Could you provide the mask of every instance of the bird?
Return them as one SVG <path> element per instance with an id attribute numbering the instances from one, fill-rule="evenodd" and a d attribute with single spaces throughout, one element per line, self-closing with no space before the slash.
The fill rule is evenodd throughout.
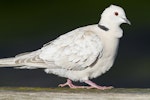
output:
<path id="1" fill-rule="evenodd" d="M 99 20 L 98 24 L 89 25 L 77 28 L 60 36 L 44 45 L 40 49 L 30 52 L 19 54 L 13 57 L 7 58 L 1 58 L 0 61 L 0 67 L 13 67 L 19 69 L 35 69 L 42 68 L 48 74 L 54 74 L 67 79 L 65 83 L 57 85 L 60 87 L 64 87 L 68 86 L 70 88 L 74 89 L 78 88 L 91 89 L 97 89 L 102 90 L 114 88 L 111 86 L 102 86 L 95 83 L 90 80 L 100 76 L 109 70 L 113 65 L 117 54 L 119 42 L 120 39 L 123 35 L 123 31 L 120 26 L 121 24 L 126 23 L 130 25 L 131 24 L 129 20 L 127 18 L 125 12 L 123 8 L 117 5 L 112 5 L 108 6 L 110 7 L 105 8 L 101 15 L 100 22 Z M 80 86 L 74 85 L 73 81 L 76 82 L 83 82 L 87 84 L 86 86 Z"/>

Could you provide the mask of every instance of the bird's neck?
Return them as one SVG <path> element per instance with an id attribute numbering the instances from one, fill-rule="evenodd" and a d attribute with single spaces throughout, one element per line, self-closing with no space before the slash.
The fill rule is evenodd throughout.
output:
<path id="1" fill-rule="evenodd" d="M 112 21 L 106 20 L 101 19 L 99 23 L 98 22 L 98 27 L 103 30 L 106 31 L 111 31 L 111 33 L 115 33 L 111 35 L 113 35 L 117 37 L 117 38 L 121 38 L 123 34 L 123 32 L 121 28 L 120 27 L 120 23 L 116 24 L 118 23 L 113 23 Z"/>
<path id="2" fill-rule="evenodd" d="M 99 23 L 99 25 L 105 26 L 106 27 L 111 30 L 114 30 L 120 28 L 120 23 L 116 23 L 113 19 L 102 17 L 101 18 L 101 19 Z"/>
<path id="3" fill-rule="evenodd" d="M 103 30 L 105 31 L 109 31 L 109 27 L 108 29 L 106 26 L 99 24 L 98 23 L 98 27 Z"/>

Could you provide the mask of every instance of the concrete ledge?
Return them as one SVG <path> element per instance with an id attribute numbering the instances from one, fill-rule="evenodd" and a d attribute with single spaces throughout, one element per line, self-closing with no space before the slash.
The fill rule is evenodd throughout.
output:
<path id="1" fill-rule="evenodd" d="M 104 90 L 104 91 L 93 89 L 78 89 L 60 88 L 36 88 L 18 87 L 14 88 L 16 87 L 11 88 L 7 87 L 1 87 L 0 90 L 0 100 L 150 100 L 150 89 L 129 89 L 117 88 L 109 90 Z"/>

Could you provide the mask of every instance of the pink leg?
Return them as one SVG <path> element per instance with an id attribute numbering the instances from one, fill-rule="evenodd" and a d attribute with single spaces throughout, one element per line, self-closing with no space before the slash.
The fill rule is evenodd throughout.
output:
<path id="1" fill-rule="evenodd" d="M 63 84 L 58 85 L 61 87 L 69 86 L 71 88 L 75 89 L 79 88 L 83 88 L 90 89 L 95 88 L 100 90 L 111 89 L 114 87 L 110 86 L 108 87 L 104 86 L 100 86 L 89 80 L 83 81 L 87 84 L 91 86 L 79 86 L 73 85 L 72 81 L 69 79 L 67 79 L 67 82 Z"/>
<path id="2" fill-rule="evenodd" d="M 101 90 L 112 89 L 114 87 L 110 86 L 108 87 L 104 86 L 100 86 L 89 80 L 85 80 L 87 81 L 83 81 L 87 84 L 90 85 L 89 89 L 92 88 L 100 89 Z"/>
<path id="3" fill-rule="evenodd" d="M 73 85 L 72 81 L 69 79 L 67 79 L 67 82 L 63 84 L 60 84 L 57 86 L 62 87 L 69 86 L 71 88 L 75 88 L 73 89 L 80 88 L 86 88 L 83 86 L 79 86 Z"/>

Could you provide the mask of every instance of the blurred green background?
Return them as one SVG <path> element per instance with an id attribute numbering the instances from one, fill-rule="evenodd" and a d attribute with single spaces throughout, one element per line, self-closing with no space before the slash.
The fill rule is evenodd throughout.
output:
<path id="1" fill-rule="evenodd" d="M 19 53 L 32 51 L 41 48 L 43 44 L 44 44 L 54 39 L 60 35 L 79 27 L 91 24 L 95 24 L 99 22 L 100 16 L 103 10 L 111 4 L 119 5 L 125 9 L 127 17 L 131 21 L 132 25 L 130 26 L 125 24 L 121 26 L 124 31 L 124 36 L 125 37 L 121 38 L 119 50 L 117 58 L 114 65 L 111 70 L 106 73 L 98 78 L 92 80 L 102 85 L 112 85 L 116 87 L 145 88 L 150 86 L 150 37 L 150 5 L 150 1 L 146 1 L 116 0 L 70 0 L 52 0 L 47 1 L 41 0 L 42 1 L 30 0 L 4 0 L 0 2 L 0 58 L 14 56 Z M 65 78 L 61 78 L 54 75 L 49 75 L 44 72 L 43 73 L 43 69 L 31 70 L 18 70 L 11 68 L 0 68 L 0 86 L 17 86 L 50 87 L 56 87 L 60 83 L 65 82 Z"/>

